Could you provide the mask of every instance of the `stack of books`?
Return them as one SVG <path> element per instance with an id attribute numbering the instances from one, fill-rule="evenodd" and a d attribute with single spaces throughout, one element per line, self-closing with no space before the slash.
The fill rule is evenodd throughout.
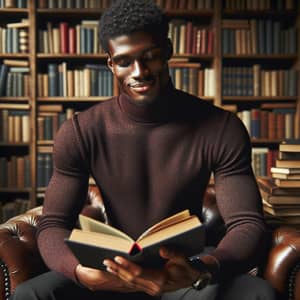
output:
<path id="1" fill-rule="evenodd" d="M 300 140 L 287 140 L 280 143 L 279 147 L 278 158 L 275 162 L 275 166 L 271 168 L 271 177 L 260 177 L 256 179 L 258 183 L 263 201 L 263 205 L 266 216 L 270 216 L 286 224 L 291 224 L 300 225 Z"/>

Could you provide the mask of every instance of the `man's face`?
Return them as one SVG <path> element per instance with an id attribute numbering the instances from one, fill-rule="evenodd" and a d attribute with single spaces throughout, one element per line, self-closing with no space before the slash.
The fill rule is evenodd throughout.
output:
<path id="1" fill-rule="evenodd" d="M 138 32 L 128 35 L 123 35 L 109 40 L 109 52 L 108 65 L 118 80 L 119 86 L 123 93 L 127 94 L 136 104 L 143 104 L 152 103 L 160 94 L 162 89 L 166 86 L 169 76 L 166 54 L 166 49 L 164 49 L 156 43 L 151 35 L 143 32 Z"/>

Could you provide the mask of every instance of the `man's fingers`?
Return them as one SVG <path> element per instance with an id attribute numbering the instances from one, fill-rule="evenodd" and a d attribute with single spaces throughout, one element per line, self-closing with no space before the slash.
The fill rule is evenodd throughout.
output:
<path id="1" fill-rule="evenodd" d="M 159 252 L 161 257 L 168 260 L 172 259 L 173 260 L 180 261 L 184 261 L 186 259 L 184 255 L 179 252 L 175 249 L 169 248 L 162 246 L 164 247 L 161 247 Z"/>
<path id="2" fill-rule="evenodd" d="M 117 256 L 114 261 L 110 260 L 105 260 L 103 264 L 107 266 L 107 271 L 111 273 L 116 275 L 131 286 L 152 296 L 158 295 L 162 292 L 163 280 L 162 276 L 155 276 L 151 275 L 147 276 L 146 272 L 143 272 L 143 269 L 139 266 L 121 257 Z"/>

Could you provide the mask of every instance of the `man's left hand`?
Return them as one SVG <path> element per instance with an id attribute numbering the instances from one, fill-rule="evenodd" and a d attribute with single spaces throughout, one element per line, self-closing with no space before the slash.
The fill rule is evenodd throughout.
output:
<path id="1" fill-rule="evenodd" d="M 137 290 L 144 292 L 152 296 L 157 296 L 162 294 L 162 293 L 176 290 L 180 288 L 191 286 L 193 282 L 201 276 L 201 272 L 191 267 L 186 257 L 182 254 L 172 250 L 162 247 L 160 250 L 160 256 L 168 260 L 162 269 L 153 269 L 143 268 L 136 264 L 120 256 L 115 257 L 114 261 L 106 259 L 103 263 L 105 264 L 109 272 L 117 276 L 126 282 L 127 282 Z"/>

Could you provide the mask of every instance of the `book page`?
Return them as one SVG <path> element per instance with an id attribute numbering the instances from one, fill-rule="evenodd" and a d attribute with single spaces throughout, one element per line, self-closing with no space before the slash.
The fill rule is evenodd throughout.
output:
<path id="1" fill-rule="evenodd" d="M 160 230 L 155 231 L 148 235 L 143 237 L 143 238 L 138 240 L 138 244 L 143 248 L 155 243 L 171 237 L 190 230 L 197 227 L 201 226 L 201 222 L 197 216 L 193 215 L 194 216 L 191 216 L 187 219 L 180 222 L 178 222 L 170 226 L 165 227 Z"/>
<path id="2" fill-rule="evenodd" d="M 166 218 L 159 222 L 155 224 L 148 229 L 141 235 L 139 237 L 137 240 L 138 241 L 142 239 L 146 236 L 151 234 L 162 229 L 162 228 L 170 226 L 181 221 L 190 217 L 190 213 L 188 209 L 182 211 L 167 218 Z"/>
<path id="3" fill-rule="evenodd" d="M 79 222 L 82 230 L 87 231 L 102 233 L 109 235 L 120 237 L 124 239 L 129 241 L 134 242 L 133 239 L 123 232 L 107 224 L 98 221 L 86 216 L 80 214 L 79 217 Z"/>
<path id="4" fill-rule="evenodd" d="M 124 239 L 122 237 L 114 236 L 110 234 L 107 235 L 107 234 L 96 232 L 85 231 L 77 229 L 74 229 L 71 234 L 69 238 L 70 241 L 74 241 L 90 245 L 113 250 L 121 251 L 125 253 L 129 253 L 129 252 L 132 247 L 132 242 Z"/>

